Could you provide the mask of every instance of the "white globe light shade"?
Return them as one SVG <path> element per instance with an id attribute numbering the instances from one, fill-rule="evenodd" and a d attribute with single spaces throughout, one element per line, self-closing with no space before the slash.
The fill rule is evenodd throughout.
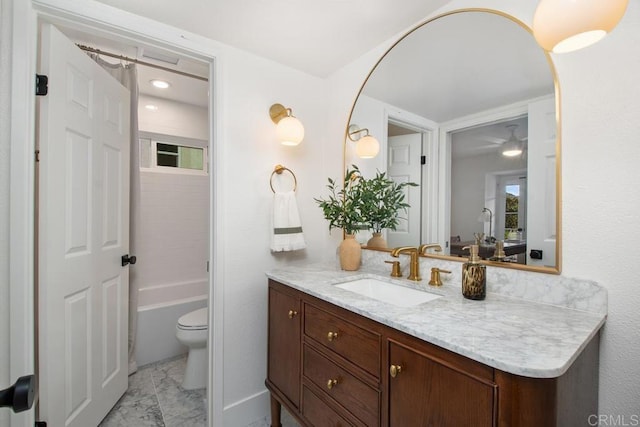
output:
<path id="1" fill-rule="evenodd" d="M 616 26 L 624 14 L 629 0 L 541 0 L 535 12 L 533 23 L 533 33 L 539 45 L 546 50 L 556 53 L 570 52 L 593 44 L 600 40 Z"/>
<path id="2" fill-rule="evenodd" d="M 358 140 L 356 144 L 356 153 L 358 157 L 366 159 L 370 158 L 374 158 L 378 153 L 380 149 L 380 145 L 376 138 L 369 135 L 366 135 Z"/>
<path id="3" fill-rule="evenodd" d="M 304 139 L 304 127 L 298 119 L 292 116 L 288 116 L 281 119 L 278 123 L 276 129 L 277 138 L 283 145 L 292 146 L 298 145 Z"/>

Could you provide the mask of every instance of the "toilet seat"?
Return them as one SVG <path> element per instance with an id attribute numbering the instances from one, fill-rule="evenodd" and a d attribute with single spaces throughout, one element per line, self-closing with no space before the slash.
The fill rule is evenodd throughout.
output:
<path id="1" fill-rule="evenodd" d="M 181 316 L 178 320 L 177 328 L 184 330 L 205 330 L 208 328 L 207 309 L 206 307 L 191 312 Z"/>

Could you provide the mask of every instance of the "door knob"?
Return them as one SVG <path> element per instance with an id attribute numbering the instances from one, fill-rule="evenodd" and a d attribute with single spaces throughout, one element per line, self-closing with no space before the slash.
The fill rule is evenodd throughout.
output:
<path id="1" fill-rule="evenodd" d="M 391 365 L 390 368 L 390 374 L 392 378 L 396 378 L 398 374 L 402 372 L 402 366 L 400 365 Z"/>
<path id="2" fill-rule="evenodd" d="M 128 254 L 124 254 L 121 259 L 122 265 L 123 267 L 129 264 L 133 265 L 136 264 L 137 260 L 136 256 L 129 256 Z"/>
<path id="3" fill-rule="evenodd" d="M 18 378 L 15 384 L 6 389 L 0 391 L 0 407 L 11 407 L 15 413 L 17 413 L 28 410 L 32 407 L 35 393 L 35 375 L 29 375 Z"/>

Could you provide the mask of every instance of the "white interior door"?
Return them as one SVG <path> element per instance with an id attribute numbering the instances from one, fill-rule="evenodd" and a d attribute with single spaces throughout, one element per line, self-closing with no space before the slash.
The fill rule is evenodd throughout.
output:
<path id="1" fill-rule="evenodd" d="M 405 212 L 400 212 L 401 219 L 395 231 L 387 230 L 387 242 L 389 247 L 405 246 L 409 245 L 416 246 L 420 244 L 421 232 L 421 171 L 422 133 L 407 134 L 388 138 L 388 160 L 387 171 L 388 177 L 396 183 L 413 182 L 420 185 L 413 187 L 405 187 L 405 201 L 412 206 Z"/>
<path id="2" fill-rule="evenodd" d="M 528 121 L 528 200 L 527 207 L 528 211 L 527 220 L 527 265 L 554 266 L 556 262 L 556 139 L 555 102 L 554 97 L 529 104 Z M 535 259 L 531 257 L 531 250 L 542 250 L 542 259 Z"/>
<path id="3" fill-rule="evenodd" d="M 129 242 L 129 92 L 51 25 L 45 23 L 41 30 L 39 72 L 49 77 L 49 95 L 39 98 L 39 132 L 38 277 L 38 316 L 39 418 L 52 426 L 96 426 L 127 389 L 128 267 L 121 267 L 121 256 L 128 252 Z"/>

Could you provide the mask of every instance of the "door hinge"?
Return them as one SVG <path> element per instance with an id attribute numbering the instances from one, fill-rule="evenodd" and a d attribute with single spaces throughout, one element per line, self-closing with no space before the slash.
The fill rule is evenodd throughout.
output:
<path id="1" fill-rule="evenodd" d="M 423 155 L 421 157 L 421 165 L 425 165 L 426 163 L 426 157 L 427 156 Z"/>
<path id="2" fill-rule="evenodd" d="M 39 156 L 40 152 L 41 151 L 37 150 L 35 152 L 35 162 L 39 162 L 40 160 Z"/>
<path id="3" fill-rule="evenodd" d="M 47 423 L 44 421 L 36 421 L 35 423 L 35 427 L 47 427 Z"/>
<path id="4" fill-rule="evenodd" d="M 39 96 L 46 96 L 48 92 L 48 78 L 46 75 L 42 75 L 36 74 L 36 95 Z"/>

